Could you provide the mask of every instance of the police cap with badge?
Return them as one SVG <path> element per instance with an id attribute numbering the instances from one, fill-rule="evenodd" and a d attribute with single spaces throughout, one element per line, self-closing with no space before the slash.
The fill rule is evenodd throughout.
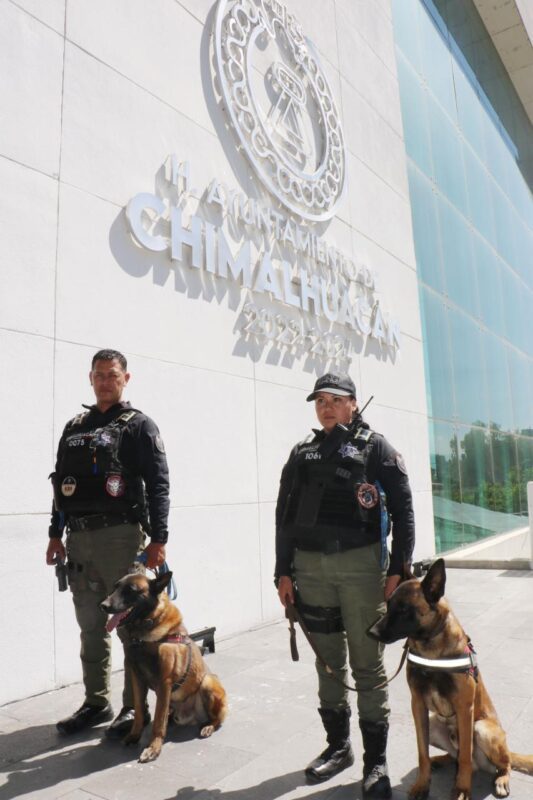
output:
<path id="1" fill-rule="evenodd" d="M 356 391 L 354 383 L 347 373 L 334 373 L 330 372 L 320 377 L 316 380 L 313 391 L 306 399 L 309 402 L 315 399 L 320 392 L 324 392 L 339 396 L 353 396 L 354 400 L 356 397 Z"/>

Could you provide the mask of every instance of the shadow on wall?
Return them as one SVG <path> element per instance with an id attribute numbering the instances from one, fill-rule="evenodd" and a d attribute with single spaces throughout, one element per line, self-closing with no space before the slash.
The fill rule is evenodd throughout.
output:
<path id="1" fill-rule="evenodd" d="M 151 274 L 152 284 L 159 286 L 168 286 L 190 299 L 225 305 L 236 314 L 233 330 L 236 337 L 232 355 L 290 369 L 297 362 L 302 363 L 304 372 L 320 374 L 338 365 L 343 342 L 348 342 L 351 353 L 395 363 L 397 355 L 393 348 L 382 346 L 375 338 L 363 336 L 352 330 L 348 332 L 323 318 L 314 328 L 314 318 L 303 329 L 299 311 L 291 316 L 291 309 L 274 300 L 268 290 L 261 293 L 260 308 L 255 305 L 253 293 L 240 285 L 240 279 L 222 279 L 202 266 L 196 269 L 192 264 L 191 248 L 185 246 L 181 262 L 172 258 L 168 247 L 158 252 L 139 246 L 130 233 L 124 208 L 114 220 L 109 233 L 109 246 L 114 258 L 121 269 L 133 278 L 146 278 Z M 277 241 L 264 230 L 241 223 L 215 203 L 208 203 L 208 188 L 199 196 L 183 192 L 169 180 L 168 158 L 154 176 L 154 193 L 168 205 L 181 208 L 187 218 L 194 214 L 228 236 L 228 245 L 236 262 L 245 243 L 250 241 L 252 258 L 251 273 L 253 277 L 264 253 L 270 253 L 273 259 L 291 264 L 295 278 L 309 266 L 303 253 L 296 253 L 287 244 Z M 231 128 L 218 92 L 213 41 L 215 11 L 212 7 L 202 33 L 200 60 L 204 96 L 218 139 L 244 197 L 253 199 L 285 216 L 287 212 L 276 200 L 264 191 L 259 181 L 255 180 L 246 156 Z M 170 239 L 170 221 L 161 217 L 152 219 L 151 235 Z M 330 221 L 312 224 L 299 220 L 299 226 L 310 230 L 320 238 L 330 225 Z M 323 347 L 323 336 L 328 336 L 328 347 Z M 202 265 L 205 256 L 202 232 Z M 371 290 L 365 289 L 372 304 Z M 347 368 L 347 363 L 341 363 L 341 368 Z"/>

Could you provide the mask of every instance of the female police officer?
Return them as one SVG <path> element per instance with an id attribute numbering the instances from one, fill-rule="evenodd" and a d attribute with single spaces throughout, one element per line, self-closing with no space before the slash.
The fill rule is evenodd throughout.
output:
<path id="1" fill-rule="evenodd" d="M 414 520 L 410 487 L 402 457 L 380 434 L 371 431 L 358 412 L 355 387 L 348 374 L 329 373 L 319 378 L 307 400 L 314 400 L 317 417 L 322 428 L 294 447 L 282 472 L 276 512 L 276 578 L 281 604 L 296 602 L 322 658 L 333 671 L 333 679 L 316 660 L 319 683 L 320 714 L 327 736 L 328 747 L 306 768 L 306 776 L 312 783 L 326 780 L 352 764 L 354 759 L 349 737 L 350 710 L 347 694 L 347 655 L 357 691 L 357 705 L 363 741 L 363 797 L 386 798 L 392 796 L 386 761 L 389 707 L 386 687 L 375 688 L 386 680 L 382 646 L 365 634 L 368 627 L 384 610 L 384 603 L 399 583 L 404 563 L 409 564 L 414 544 Z M 385 541 L 392 521 L 392 546 L 389 558 Z"/>

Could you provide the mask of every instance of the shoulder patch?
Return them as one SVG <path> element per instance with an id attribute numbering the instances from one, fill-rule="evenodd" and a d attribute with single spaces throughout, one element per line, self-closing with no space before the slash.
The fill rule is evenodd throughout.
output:
<path id="1" fill-rule="evenodd" d="M 160 453 L 165 454 L 165 449 L 163 440 L 160 434 L 156 434 L 158 435 L 155 438 L 155 445 L 157 449 Z"/>
<path id="2" fill-rule="evenodd" d="M 404 475 L 408 474 L 405 462 L 402 455 L 398 452 L 395 452 L 388 457 L 386 461 L 382 462 L 384 466 L 396 466 Z"/>

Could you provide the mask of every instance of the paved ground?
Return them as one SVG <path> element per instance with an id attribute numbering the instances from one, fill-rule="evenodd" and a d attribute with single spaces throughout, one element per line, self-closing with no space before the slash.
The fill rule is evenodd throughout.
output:
<path id="1" fill-rule="evenodd" d="M 285 621 L 218 642 L 216 653 L 207 657 L 211 668 L 221 676 L 230 696 L 230 714 L 223 728 L 207 740 L 196 739 L 193 731 L 172 728 L 159 760 L 151 765 L 137 763 L 138 750 L 101 740 L 102 728 L 67 741 L 57 736 L 53 722 L 78 707 L 82 689 L 77 685 L 0 707 L 0 798 L 47 798 L 121 800 L 269 800 L 301 798 L 344 800 L 361 798 L 361 752 L 357 725 L 352 726 L 356 764 L 328 783 L 313 787 L 305 785 L 302 767 L 323 748 L 324 739 L 316 708 L 316 687 L 311 653 L 301 634 L 298 639 L 301 659 L 297 664 L 290 661 Z M 518 752 L 533 752 L 533 572 L 449 569 L 447 595 L 477 649 L 483 675 L 508 735 L 509 747 Z M 389 762 L 395 798 L 403 798 L 415 775 L 416 749 L 407 688 L 403 673 L 391 684 L 392 713 Z M 454 774 L 449 767 L 434 775 L 430 798 L 449 798 Z M 512 773 L 511 795 L 514 800 L 533 799 L 533 777 Z M 474 777 L 473 800 L 492 796 L 491 779 L 482 773 Z M 399 662 L 401 645 L 387 647 L 387 667 L 391 675 Z M 115 709 L 119 707 L 122 674 L 114 675 Z"/>

